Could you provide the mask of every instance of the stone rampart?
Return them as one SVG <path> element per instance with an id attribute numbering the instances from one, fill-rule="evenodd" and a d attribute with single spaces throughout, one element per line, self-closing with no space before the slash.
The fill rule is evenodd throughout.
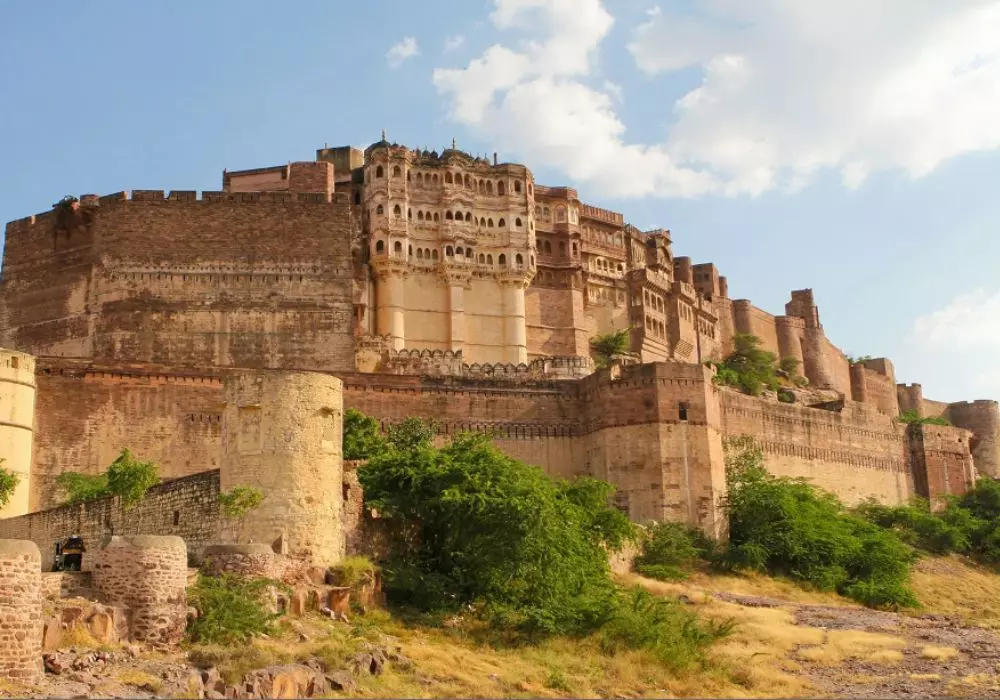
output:
<path id="1" fill-rule="evenodd" d="M 183 636 L 186 625 L 187 550 L 184 541 L 178 536 L 143 536 L 114 537 L 97 552 L 92 581 L 96 589 L 111 602 L 126 605 L 131 611 L 129 628 L 131 639 L 156 645 L 169 645 L 178 643 Z"/>
<path id="2" fill-rule="evenodd" d="M 274 552 L 272 548 L 264 544 L 221 544 L 208 546 L 204 551 L 201 569 L 207 574 L 216 576 L 228 574 L 246 578 L 265 578 L 279 580 L 283 577 L 286 567 L 284 558 Z"/>
<path id="3" fill-rule="evenodd" d="M 0 539 L 0 677 L 29 687 L 38 683 L 43 675 L 42 655 L 42 609 L 40 553 L 34 543 L 28 541 Z"/>

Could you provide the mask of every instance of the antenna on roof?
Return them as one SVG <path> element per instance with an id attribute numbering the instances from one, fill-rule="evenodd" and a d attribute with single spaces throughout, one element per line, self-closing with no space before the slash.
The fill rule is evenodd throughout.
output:
<path id="1" fill-rule="evenodd" d="M 381 131 L 381 139 L 382 141 L 386 141 L 386 130 L 383 128 Z"/>
<path id="2" fill-rule="evenodd" d="M 452 150 L 457 150 L 456 145 L 456 140 L 454 136 L 452 139 L 452 145 L 451 143 Z"/>

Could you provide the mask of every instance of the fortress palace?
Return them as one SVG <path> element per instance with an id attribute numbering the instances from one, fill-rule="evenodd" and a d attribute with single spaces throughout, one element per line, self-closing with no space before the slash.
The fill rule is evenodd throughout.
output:
<path id="1" fill-rule="evenodd" d="M 183 534 L 191 541 L 226 475 L 226 454 L 259 455 L 303 430 L 336 451 L 342 408 L 354 407 L 387 423 L 413 416 L 435 419 L 442 434 L 488 429 L 504 452 L 561 476 L 593 475 L 618 486 L 618 505 L 636 520 L 679 519 L 716 532 L 725 484 L 723 437 L 750 434 L 760 443 L 771 471 L 807 478 L 853 504 L 870 496 L 890 504 L 963 492 L 979 474 L 999 475 L 997 402 L 946 403 L 925 399 L 919 385 L 898 385 L 888 358 L 852 363 L 826 337 L 811 289 L 793 291 L 782 315 L 773 315 L 731 295 L 716 266 L 674 256 L 669 230 L 638 231 L 621 214 L 585 204 L 573 188 L 537 185 L 527 166 L 479 159 L 452 147 L 441 153 L 409 149 L 383 139 L 362 151 L 349 147 L 319 149 L 314 161 L 223 173 L 221 192 L 135 190 L 64 201 L 52 210 L 7 224 L 0 289 L 0 446 L 6 466 L 22 473 L 22 484 L 0 517 L 0 537 L 35 539 L 46 552 L 61 529 L 98 527 L 95 507 L 57 508 L 55 478 L 64 471 L 103 472 L 124 446 L 157 463 L 166 479 L 148 516 L 149 534 Z M 715 384 L 707 360 L 724 358 L 736 333 L 751 333 L 780 358 L 796 358 L 809 388 L 755 398 Z M 268 380 L 285 374 L 342 382 L 342 404 L 295 414 L 308 389 L 268 390 Z M 595 335 L 631 328 L 631 354 L 595 370 L 589 342 Z M 244 472 L 244 480 L 307 479 L 296 487 L 323 491 L 294 469 L 271 465 L 272 474 Z M 947 417 L 952 426 L 901 424 L 901 412 Z M 353 498 L 345 478 L 343 490 L 327 485 L 333 509 Z M 265 387 L 228 386 L 255 369 Z M 235 424 L 226 429 L 224 415 L 232 408 Z"/>

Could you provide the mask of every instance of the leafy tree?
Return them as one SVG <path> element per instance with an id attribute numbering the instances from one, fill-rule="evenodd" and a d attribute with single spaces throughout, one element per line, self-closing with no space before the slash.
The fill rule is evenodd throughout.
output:
<path id="1" fill-rule="evenodd" d="M 635 559 L 634 567 L 637 572 L 645 576 L 661 580 L 681 580 L 687 578 L 696 561 L 704 556 L 711 546 L 701 533 L 682 523 L 670 522 L 659 522 L 651 525 L 643 542 L 642 553 Z"/>
<path id="2" fill-rule="evenodd" d="M 0 457 L 0 508 L 4 508 L 9 502 L 21 481 L 21 475 L 14 471 L 5 469 L 2 465 L 6 460 Z"/>
<path id="3" fill-rule="evenodd" d="M 365 460 L 386 448 L 386 442 L 379 429 L 378 423 L 374 418 L 367 416 L 354 408 L 345 410 L 343 426 L 343 444 L 344 460 Z"/>
<path id="4" fill-rule="evenodd" d="M 616 547 L 633 533 L 627 518 L 607 502 L 614 488 L 591 478 L 570 484 L 553 480 L 539 469 L 511 459 L 493 447 L 485 436 L 465 433 L 440 450 L 427 441 L 406 441 L 407 449 L 392 449 L 371 459 L 358 473 L 369 504 L 398 529 L 395 557 L 386 564 L 386 591 L 391 600 L 427 611 L 453 609 L 466 604 L 478 605 L 495 626 L 537 633 L 582 632 L 598 627 L 615 613 L 618 602 L 604 547 Z"/>
<path id="5" fill-rule="evenodd" d="M 432 421 L 426 421 L 419 418 L 411 417 L 397 423 L 390 425 L 387 432 L 386 442 L 388 447 L 398 451 L 407 452 L 431 446 L 436 432 Z"/>
<path id="6" fill-rule="evenodd" d="M 111 495 L 108 485 L 107 473 L 92 475 L 75 472 L 62 472 L 56 479 L 56 484 L 64 493 L 63 505 L 70 505 L 100 499 Z"/>
<path id="7" fill-rule="evenodd" d="M 591 346 L 598 367 L 607 367 L 614 356 L 628 353 L 631 346 L 631 327 L 622 330 L 596 336 L 591 339 Z"/>
<path id="8" fill-rule="evenodd" d="M 796 358 L 790 356 L 781 358 L 779 365 L 779 370 L 789 378 L 797 376 L 798 369 L 800 365 L 800 361 Z"/>
<path id="9" fill-rule="evenodd" d="M 123 511 L 128 512 L 140 501 L 144 498 L 149 488 L 159 483 L 158 469 L 154 463 L 141 461 L 135 458 L 128 448 L 125 448 L 119 456 L 109 467 L 107 471 L 107 486 L 110 493 L 118 497 Z"/>
<path id="10" fill-rule="evenodd" d="M 765 387 L 776 392 L 780 385 L 776 354 L 760 349 L 760 339 L 750 334 L 734 334 L 734 351 L 720 363 L 708 363 L 718 368 L 714 381 L 719 384 L 736 387 L 745 393 L 758 396 Z"/>
<path id="11" fill-rule="evenodd" d="M 259 506 L 264 499 L 264 493 L 259 489 L 249 486 L 236 486 L 228 492 L 220 492 L 218 500 L 221 514 L 226 521 L 230 530 L 230 535 L 233 542 L 237 542 L 244 529 L 245 519 L 250 512 Z"/>

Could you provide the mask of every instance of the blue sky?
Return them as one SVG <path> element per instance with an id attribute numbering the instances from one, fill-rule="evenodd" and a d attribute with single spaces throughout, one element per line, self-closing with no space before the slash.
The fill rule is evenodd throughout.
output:
<path id="1" fill-rule="evenodd" d="M 716 263 L 729 280 L 731 295 L 780 314 L 791 289 L 813 287 L 828 334 L 847 353 L 892 357 L 899 381 L 924 383 L 925 395 L 944 400 L 1000 397 L 1000 168 L 1000 4 L 997 0 L 804 3 L 793 1 L 474 0 L 264 3 L 253 0 L 71 3 L 7 0 L 0 5 L 0 218 L 5 221 L 45 210 L 64 194 L 140 189 L 220 189 L 222 168 L 239 169 L 309 159 L 323 143 L 367 145 L 385 128 L 391 140 L 439 150 L 455 136 L 463 149 L 525 163 L 542 183 L 575 185 L 589 203 L 619 210 L 639 228 L 662 226 L 673 230 L 676 254 Z"/>

